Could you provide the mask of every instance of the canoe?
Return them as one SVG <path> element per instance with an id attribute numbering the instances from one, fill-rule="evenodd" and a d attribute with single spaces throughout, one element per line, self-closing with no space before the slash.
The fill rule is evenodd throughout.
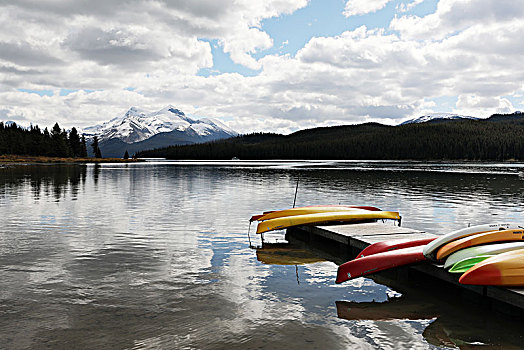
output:
<path id="1" fill-rule="evenodd" d="M 432 242 L 426 245 L 424 249 L 424 254 L 427 258 L 431 260 L 435 260 L 435 254 L 438 249 L 444 245 L 450 242 L 470 235 L 497 230 L 516 229 L 520 228 L 524 226 L 517 224 L 502 223 L 500 224 L 490 224 L 478 225 L 469 227 L 452 232 L 439 237 Z"/>
<path id="2" fill-rule="evenodd" d="M 459 261 L 452 266 L 449 271 L 451 273 L 464 273 L 478 263 L 479 263 L 491 257 L 496 256 L 494 255 L 478 255 L 473 257 L 469 257 Z"/>
<path id="3" fill-rule="evenodd" d="M 460 277 L 459 282 L 463 284 L 480 285 L 515 286 L 513 287 L 524 286 L 524 250 L 511 251 L 494 256 L 479 263 L 470 269 Z"/>
<path id="4" fill-rule="evenodd" d="M 392 268 L 406 265 L 427 260 L 423 254 L 423 246 L 416 246 L 407 248 L 399 249 L 387 252 L 378 253 L 349 261 L 339 266 L 337 272 L 336 283 L 341 283 L 356 278 Z"/>
<path id="5" fill-rule="evenodd" d="M 399 212 L 383 211 L 352 210 L 350 211 L 317 213 L 282 217 L 259 222 L 257 229 L 257 233 L 262 233 L 270 231 L 284 229 L 290 227 L 304 225 L 312 225 L 329 224 L 341 222 L 359 222 L 371 220 L 386 219 L 400 220 Z"/>
<path id="6" fill-rule="evenodd" d="M 389 241 L 378 242 L 370 245 L 364 249 L 358 254 L 357 259 L 362 257 L 384 252 L 411 247 L 425 245 L 429 243 L 436 238 L 427 238 L 425 239 L 411 240 L 405 239 L 387 240 Z"/>
<path id="7" fill-rule="evenodd" d="M 340 205 L 315 205 L 305 206 L 305 208 L 318 207 L 318 206 L 335 207 L 346 207 L 357 208 L 365 210 L 374 211 L 381 211 L 383 210 L 374 206 L 355 205 L 342 205 L 338 204 Z"/>
<path id="8" fill-rule="evenodd" d="M 524 241 L 524 229 L 510 229 L 508 230 L 486 232 L 462 238 L 451 242 L 439 248 L 436 254 L 436 259 L 441 260 L 453 253 L 462 249 L 469 247 L 498 242 L 520 241 Z"/>
<path id="9" fill-rule="evenodd" d="M 459 261 L 468 258 L 480 255 L 495 255 L 506 252 L 520 249 L 524 249 L 524 242 L 507 242 L 503 243 L 497 243 L 478 246 L 471 247 L 460 250 L 448 256 L 443 267 L 447 269 L 450 268 Z"/>
<path id="10" fill-rule="evenodd" d="M 251 217 L 250 221 L 262 221 L 281 217 L 290 216 L 310 214 L 316 213 L 355 210 L 382 211 L 380 209 L 372 206 L 334 205 L 322 205 L 318 206 L 309 206 L 292 208 L 281 210 L 272 211 L 264 212 L 263 214 L 255 215 Z"/>

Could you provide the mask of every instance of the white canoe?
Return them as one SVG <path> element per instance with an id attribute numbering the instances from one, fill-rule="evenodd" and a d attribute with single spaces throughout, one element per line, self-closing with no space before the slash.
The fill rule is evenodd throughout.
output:
<path id="1" fill-rule="evenodd" d="M 473 257 L 481 255 L 495 255 L 511 251 L 520 249 L 524 249 L 524 242 L 508 242 L 504 243 L 498 243 L 476 246 L 471 247 L 460 250 L 448 256 L 443 267 L 447 269 L 452 267 L 456 263 L 464 259 Z"/>
<path id="2" fill-rule="evenodd" d="M 516 229 L 523 228 L 524 224 L 518 224 L 503 223 L 499 224 L 488 224 L 473 226 L 458 230 L 439 237 L 425 246 L 423 250 L 423 253 L 425 257 L 431 260 L 435 260 L 435 255 L 437 250 L 442 246 L 450 242 L 470 235 L 493 231 L 512 229 Z"/>

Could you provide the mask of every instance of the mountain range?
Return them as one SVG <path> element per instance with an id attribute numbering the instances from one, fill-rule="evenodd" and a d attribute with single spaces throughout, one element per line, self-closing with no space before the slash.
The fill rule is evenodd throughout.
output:
<path id="1" fill-rule="evenodd" d="M 196 144 L 163 148 L 139 153 L 137 157 L 162 157 L 170 159 L 281 159 L 386 160 L 406 159 L 415 160 L 524 160 L 524 113 L 517 112 L 510 114 L 496 114 L 486 119 L 457 118 L 444 119 L 439 122 L 426 121 L 394 126 L 372 123 L 314 128 L 301 130 L 287 135 L 268 133 L 255 133 L 215 142 L 212 147 Z"/>
<path id="2" fill-rule="evenodd" d="M 90 140 L 97 135 L 99 140 L 99 146 L 104 157 L 122 157 L 126 150 L 131 155 L 144 150 L 155 149 L 175 145 L 191 144 L 227 138 L 238 135 L 238 133 L 216 120 L 210 119 L 202 119 L 196 120 L 188 117 L 180 110 L 170 104 L 158 111 L 150 112 L 132 106 L 123 116 L 115 118 L 102 124 L 89 127 L 82 130 L 83 134 Z M 440 122 L 461 119 L 479 119 L 473 117 L 447 113 L 433 113 L 403 122 L 399 125 L 430 122 Z M 92 152 L 91 146 L 87 151 Z"/>
<path id="3" fill-rule="evenodd" d="M 403 125 L 416 123 L 435 122 L 442 122 L 452 120 L 466 119 L 477 120 L 481 118 L 474 117 L 461 115 L 449 113 L 433 113 L 425 115 L 416 118 L 405 121 L 398 125 Z"/>
<path id="4" fill-rule="evenodd" d="M 82 132 L 90 143 L 96 135 L 99 140 L 99 146 L 104 157 L 122 157 L 126 151 L 131 155 L 139 151 L 177 145 L 199 143 L 236 136 L 239 134 L 215 119 L 193 119 L 188 117 L 180 110 L 171 105 L 154 112 L 148 112 L 133 106 L 123 115 L 102 124 L 84 128 Z M 91 146 L 87 151 L 92 152 Z"/>
<path id="5" fill-rule="evenodd" d="M 123 115 L 102 124 L 89 127 L 79 131 L 86 136 L 88 143 L 92 143 L 94 136 L 98 137 L 103 157 L 122 157 L 126 151 L 131 155 L 146 150 L 158 149 L 176 145 L 188 145 L 229 138 L 239 134 L 215 119 L 201 119 L 197 120 L 186 116 L 181 110 L 171 105 L 151 113 L 133 106 Z M 418 124 L 444 124 L 461 120 L 480 121 L 485 120 L 478 118 L 449 113 L 433 113 L 399 123 L 401 127 Z M 490 122 L 507 121 L 512 120 L 519 121 L 523 119 L 524 113 L 517 111 L 512 114 L 500 115 L 494 115 L 484 121 Z M 262 140 L 277 139 L 285 136 L 277 134 L 255 134 L 239 142 L 257 143 Z M 315 129 L 321 131 L 327 128 L 314 128 L 309 131 L 304 129 L 293 134 L 302 135 L 316 133 Z M 8 126 L 16 123 L 12 121 L 6 121 L 2 124 Z M 366 124 L 362 124 L 361 130 L 367 129 Z M 88 146 L 88 151 L 92 156 L 92 148 Z"/>

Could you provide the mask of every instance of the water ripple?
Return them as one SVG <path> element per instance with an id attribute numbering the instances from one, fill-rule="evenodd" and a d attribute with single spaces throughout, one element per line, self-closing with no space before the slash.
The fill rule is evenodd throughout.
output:
<path id="1" fill-rule="evenodd" d="M 522 163 L 460 163 L 300 161 L 284 162 L 167 162 L 125 165 L 0 168 L 0 280 L 0 337 L 10 349 L 42 348 L 65 348 L 73 344 L 78 348 L 300 348 L 391 348 L 396 347 L 429 348 L 424 329 L 436 329 L 427 320 L 349 321 L 338 319 L 335 301 L 364 302 L 386 302 L 396 292 L 370 279 L 356 279 L 344 285 L 334 285 L 336 265 L 328 260 L 301 265 L 272 265 L 259 260 L 247 241 L 248 217 L 264 210 L 288 208 L 292 205 L 298 179 L 297 205 L 326 204 L 372 204 L 387 210 L 400 210 L 405 226 L 442 234 L 466 225 L 496 220 L 524 221 L 522 187 L 524 183 L 514 173 L 524 167 Z M 509 332 L 495 344 L 514 344 L 514 334 Z"/>

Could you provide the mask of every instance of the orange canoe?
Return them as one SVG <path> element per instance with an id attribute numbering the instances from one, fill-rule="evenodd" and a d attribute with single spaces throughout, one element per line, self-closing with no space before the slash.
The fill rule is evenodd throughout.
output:
<path id="1" fill-rule="evenodd" d="M 524 249 L 513 251 L 500 254 L 487 259 L 475 265 L 466 272 L 460 277 L 459 282 L 463 284 L 476 285 L 518 286 L 524 286 Z"/>
<path id="2" fill-rule="evenodd" d="M 436 257 L 438 261 L 461 249 L 473 246 L 497 242 L 518 241 L 524 241 L 524 229 L 509 229 L 511 230 L 492 231 L 465 237 L 451 242 L 441 247 L 437 252 Z"/>

